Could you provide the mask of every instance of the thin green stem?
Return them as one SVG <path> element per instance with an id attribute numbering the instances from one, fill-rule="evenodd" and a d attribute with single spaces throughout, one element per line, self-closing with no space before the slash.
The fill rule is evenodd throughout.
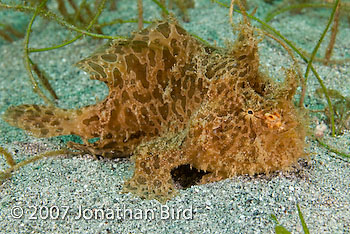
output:
<path id="1" fill-rule="evenodd" d="M 72 39 L 61 44 L 50 47 L 42 48 L 31 48 L 30 47 L 29 52 L 33 53 L 38 52 L 48 51 L 60 48 L 70 44 L 74 42 L 80 38 L 82 34 L 79 35 Z"/>
<path id="2" fill-rule="evenodd" d="M 151 0 L 158 5 L 161 9 L 165 15 L 169 15 L 169 12 L 163 4 L 162 4 L 157 0 Z"/>
<path id="3" fill-rule="evenodd" d="M 190 35 L 194 37 L 203 43 L 208 46 L 211 46 L 211 44 L 204 39 L 199 36 L 195 34 L 190 32 Z"/>
<path id="4" fill-rule="evenodd" d="M 223 7 L 229 8 L 229 5 L 226 4 L 216 0 L 212 0 L 213 2 L 217 3 L 217 4 L 222 6 Z"/>
<path id="5" fill-rule="evenodd" d="M 30 34 L 32 27 L 33 23 L 41 8 L 46 4 L 47 0 L 45 0 L 41 2 L 41 3 L 36 9 L 28 25 L 26 33 L 24 40 L 24 60 L 27 72 L 31 82 L 33 86 L 33 89 L 47 104 L 52 105 L 53 105 L 52 101 L 46 97 L 44 93 L 41 90 L 32 73 L 31 65 L 29 55 L 29 51 L 28 49 Z"/>
<path id="6" fill-rule="evenodd" d="M 73 25 L 72 25 L 66 21 L 61 17 L 50 11 L 40 9 L 37 14 L 41 16 L 50 20 L 56 21 L 56 22 L 69 29 L 92 37 L 104 39 L 125 39 L 125 37 L 121 36 L 111 36 L 89 32 L 83 29 L 81 29 Z M 28 6 L 16 5 L 15 6 L 6 4 L 0 3 L 0 8 L 18 10 L 18 11 L 29 12 L 35 12 L 36 9 L 32 7 Z"/>
<path id="7" fill-rule="evenodd" d="M 298 203 L 297 204 L 297 208 L 300 221 L 301 222 L 304 233 L 305 234 L 310 234 L 309 230 L 307 226 L 302 213 L 300 207 Z"/>
<path id="8" fill-rule="evenodd" d="M 319 139 L 316 139 L 319 144 L 328 150 L 339 155 L 343 157 L 348 158 L 350 159 L 350 154 L 347 154 L 343 152 L 341 152 L 331 147 Z"/>
<path id="9" fill-rule="evenodd" d="M 339 0 L 336 0 L 336 4 L 335 2 L 332 12 L 325 29 L 324 30 L 320 38 L 313 51 L 309 60 L 307 68 L 305 74 L 305 79 L 307 80 L 312 63 L 319 48 L 329 28 L 331 23 L 332 23 L 336 10 L 337 7 L 339 3 Z"/>
<path id="10" fill-rule="evenodd" d="M 30 65 L 31 63 L 31 68 L 37 76 L 38 80 L 42 83 L 40 84 L 45 87 L 48 92 L 49 90 L 49 92 L 54 99 L 59 99 L 57 95 L 49 82 L 47 78 L 47 75 L 42 71 L 40 69 L 37 64 L 34 63 L 29 56 Z"/>
<path id="11" fill-rule="evenodd" d="M 309 72 L 310 71 L 313 60 L 328 30 L 332 22 L 337 8 L 339 4 L 339 0 L 336 0 L 336 1 L 332 10 L 332 12 L 325 29 L 324 30 L 318 42 L 313 51 L 309 60 L 307 68 L 305 74 L 305 80 L 304 82 L 306 83 L 308 78 Z M 334 114 L 334 111 L 332 105 L 329 106 L 331 114 L 332 132 L 332 136 L 335 136 Z M 329 101 L 328 99 L 327 102 L 331 103 L 328 95 L 327 93 L 327 89 L 321 85 L 324 92 L 325 92 L 326 98 L 328 97 Z M 320 85 L 321 83 L 319 79 Z"/>
<path id="12" fill-rule="evenodd" d="M 313 72 L 319 83 L 321 87 L 323 92 L 324 92 L 327 103 L 331 114 L 330 119 L 331 117 L 331 122 L 332 136 L 335 136 L 335 128 L 334 111 L 333 106 L 331 102 L 330 97 L 328 93 L 327 89 L 323 82 L 321 78 L 312 65 L 311 64 L 311 69 Z"/>
<path id="13" fill-rule="evenodd" d="M 276 16 L 280 14 L 294 9 L 313 8 L 332 8 L 333 6 L 332 4 L 326 3 L 307 3 L 303 4 L 296 4 L 281 8 L 273 11 L 267 14 L 267 15 L 265 18 L 265 22 L 269 22 L 270 21 Z"/>
<path id="14" fill-rule="evenodd" d="M 72 39 L 61 44 L 55 46 L 44 48 L 37 49 L 33 48 L 31 48 L 30 47 L 29 52 L 38 52 L 47 51 L 63 47 L 74 42 L 83 36 L 83 32 Z M 95 16 L 91 21 L 86 29 L 87 30 L 88 30 L 95 24 L 102 12 L 104 8 L 106 1 L 107 0 L 103 0 L 99 6 L 98 10 Z"/>

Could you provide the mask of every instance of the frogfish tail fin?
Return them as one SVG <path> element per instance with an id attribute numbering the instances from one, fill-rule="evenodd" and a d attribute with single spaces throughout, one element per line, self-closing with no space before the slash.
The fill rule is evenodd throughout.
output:
<path id="1" fill-rule="evenodd" d="M 34 136 L 39 137 L 51 137 L 55 136 L 64 135 L 74 134 L 74 128 L 76 120 L 76 110 L 68 110 L 50 106 L 32 105 L 20 105 L 18 106 L 12 106 L 6 110 L 5 114 L 3 115 L 3 119 L 11 125 L 25 130 L 31 132 Z"/>

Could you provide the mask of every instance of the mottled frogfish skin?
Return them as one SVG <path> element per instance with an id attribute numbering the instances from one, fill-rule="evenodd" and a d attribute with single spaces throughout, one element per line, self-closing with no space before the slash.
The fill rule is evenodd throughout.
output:
<path id="1" fill-rule="evenodd" d="M 86 144 L 78 146 L 89 152 L 112 158 L 132 155 L 135 165 L 134 176 L 125 183 L 124 190 L 148 199 L 155 199 L 164 202 L 174 196 L 176 192 L 171 174 L 172 170 L 182 165 L 187 165 L 208 172 L 202 179 L 200 183 L 208 183 L 241 174 L 267 173 L 288 168 L 304 155 L 304 147 L 305 129 L 299 112 L 294 106 L 292 100 L 296 90 L 296 74 L 291 70 L 287 71 L 284 84 L 277 83 L 259 71 L 258 43 L 253 34 L 253 29 L 248 25 L 241 26 L 238 38 L 233 48 L 224 50 L 204 45 L 173 21 L 160 21 L 137 33 L 127 40 L 113 41 L 107 49 L 79 62 L 78 66 L 91 74 L 91 78 L 105 82 L 109 89 L 109 94 L 102 102 L 76 110 L 69 110 L 46 106 L 26 105 L 11 107 L 6 111 L 4 118 L 9 124 L 26 130 L 38 137 L 49 137 L 61 135 L 75 134 L 81 136 Z M 96 143 L 88 143 L 87 139 L 100 138 Z"/>

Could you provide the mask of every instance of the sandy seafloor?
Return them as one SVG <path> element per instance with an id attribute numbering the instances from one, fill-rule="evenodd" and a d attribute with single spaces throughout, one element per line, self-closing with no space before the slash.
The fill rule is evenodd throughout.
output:
<path id="1" fill-rule="evenodd" d="M 308 160 L 301 160 L 298 168 L 292 172 L 277 172 L 269 176 L 261 175 L 253 177 L 240 176 L 222 181 L 181 190 L 179 195 L 167 203 L 168 208 L 175 210 L 192 208 L 191 219 L 172 217 L 161 219 L 160 204 L 156 201 L 142 200 L 129 194 L 120 193 L 124 181 L 133 174 L 133 164 L 128 160 L 117 161 L 105 160 L 96 160 L 91 156 L 64 156 L 42 160 L 24 167 L 15 173 L 0 186 L 0 233 L 274 233 L 274 223 L 269 216 L 274 213 L 281 224 L 293 233 L 303 233 L 295 204 L 299 203 L 311 233 L 350 233 L 350 168 L 349 160 L 343 159 L 321 147 L 315 141 L 308 139 Z M 102 100 L 107 93 L 107 87 L 100 82 L 89 80 L 89 75 L 71 65 L 93 52 L 103 41 L 84 38 L 69 46 L 53 51 L 31 54 L 31 58 L 51 77 L 50 82 L 60 98 L 58 106 L 68 108 L 76 108 Z M 23 39 L 10 43 L 0 42 L 0 115 L 10 106 L 26 103 L 44 104 L 42 100 L 32 91 L 23 63 Z M 208 0 L 196 0 L 196 8 L 189 10 L 190 22 L 182 25 L 189 31 L 197 34 L 212 43 L 223 46 L 226 41 L 232 41 L 235 37 L 228 22 L 228 10 Z M 331 9 L 319 9 L 317 10 L 303 10 L 301 14 L 286 14 L 277 18 L 270 23 L 299 47 L 308 51 L 312 50 L 325 26 Z M 68 137 L 57 137 L 49 139 L 37 139 L 16 128 L 11 127 L 0 119 L 0 144 L 14 154 L 16 160 L 20 161 L 39 153 L 64 147 L 67 141 L 76 138 Z M 289 67 L 292 61 L 278 44 L 265 39 L 260 43 L 261 69 L 278 78 L 283 77 L 282 67 Z M 42 47 L 55 44 L 74 35 L 57 24 L 38 19 L 33 28 L 30 47 Z M 336 89 L 346 96 L 350 96 L 350 64 L 324 66 L 319 63 L 314 64 L 327 87 Z M 153 209 L 156 215 L 154 219 L 145 216 L 141 217 L 105 219 L 75 219 L 79 207 L 90 210 L 109 209 L 130 209 L 135 212 Z M 350 24 L 342 17 L 333 58 L 350 58 Z M 117 12 L 103 12 L 101 22 L 115 18 L 131 19 L 136 17 L 136 1 L 123 0 L 119 2 Z M 325 101 L 316 97 L 315 91 L 319 86 L 315 77 L 311 75 L 308 81 L 308 91 L 306 97 L 307 108 L 315 110 L 325 107 Z M 29 15 L 0 10 L 0 19 L 24 29 L 29 19 Z M 329 137 L 329 130 L 324 140 L 341 151 L 349 153 L 350 131 L 334 138 Z M 40 209 L 59 207 L 62 215 L 67 205 L 69 210 L 64 220 L 40 217 Z M 136 29 L 136 24 L 124 24 L 106 28 L 104 33 L 126 35 Z M 160 18 L 159 10 L 155 4 L 150 1 L 144 1 L 146 19 Z M 261 17 L 273 7 L 261 1 L 249 1 L 251 9 L 258 5 L 257 17 Z M 316 120 L 326 120 L 323 114 L 311 114 L 310 132 L 314 131 Z M 329 33 L 320 49 L 319 55 L 323 55 L 329 37 Z M 23 211 L 23 217 L 17 219 L 11 216 L 11 211 L 17 215 L 20 207 Z M 5 160 L 0 158 L 0 169 L 6 168 Z M 30 217 L 36 207 L 38 209 L 35 215 L 36 219 Z M 305 64 L 301 63 L 302 70 L 305 71 Z"/>

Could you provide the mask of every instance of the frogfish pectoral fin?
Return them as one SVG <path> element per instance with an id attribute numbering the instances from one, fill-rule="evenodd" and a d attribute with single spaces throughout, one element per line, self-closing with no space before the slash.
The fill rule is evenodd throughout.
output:
<path id="1" fill-rule="evenodd" d="M 11 125 L 25 130 L 31 132 L 34 136 L 39 137 L 50 137 L 62 135 L 76 134 L 74 133 L 76 118 L 76 110 L 67 110 L 49 106 L 33 105 L 21 105 L 17 106 L 12 106 L 8 108 L 2 118 Z"/>

